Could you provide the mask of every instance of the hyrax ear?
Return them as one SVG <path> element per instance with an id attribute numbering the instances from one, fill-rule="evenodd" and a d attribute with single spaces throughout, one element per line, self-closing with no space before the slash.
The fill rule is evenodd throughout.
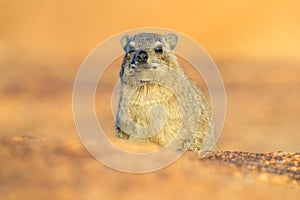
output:
<path id="1" fill-rule="evenodd" d="M 131 35 L 127 35 L 129 34 L 125 35 L 121 38 L 120 43 L 121 41 L 121 45 L 124 51 L 126 51 L 126 47 L 129 42 L 131 38 Z"/>
<path id="2" fill-rule="evenodd" d="M 178 39 L 177 35 L 176 35 L 172 33 L 169 33 L 163 36 L 163 41 L 167 43 L 169 46 L 172 51 L 176 46 L 178 41 Z"/>

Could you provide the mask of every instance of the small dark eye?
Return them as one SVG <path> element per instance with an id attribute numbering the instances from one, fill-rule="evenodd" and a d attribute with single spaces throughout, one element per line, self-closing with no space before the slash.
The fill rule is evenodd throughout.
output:
<path id="1" fill-rule="evenodd" d="M 158 53 L 162 53 L 163 51 L 163 50 L 162 46 L 158 46 L 155 48 L 155 52 Z"/>

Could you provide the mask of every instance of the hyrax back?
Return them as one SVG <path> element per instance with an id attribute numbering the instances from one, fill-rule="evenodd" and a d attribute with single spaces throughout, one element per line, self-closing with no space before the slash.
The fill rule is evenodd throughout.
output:
<path id="1" fill-rule="evenodd" d="M 174 51 L 173 51 L 177 43 L 178 39 L 175 34 L 169 34 L 163 35 L 152 33 L 141 33 L 133 36 L 127 35 L 121 39 L 121 44 L 125 52 L 125 54 L 120 72 L 121 85 L 120 98 L 116 122 L 117 136 L 121 138 L 146 142 L 152 142 L 163 146 L 169 144 L 177 135 L 182 123 L 183 110 L 177 98 L 186 98 L 172 92 L 174 87 L 177 91 L 185 90 L 181 92 L 193 92 L 196 96 L 196 102 L 185 101 L 194 109 L 200 109 L 198 119 L 198 129 L 189 134 L 194 137 L 181 138 L 180 142 L 181 146 L 178 148 L 184 148 L 192 150 L 199 150 L 205 148 L 207 150 L 213 147 L 214 143 L 213 130 L 210 108 L 204 95 L 188 77 L 187 77 L 178 63 Z M 158 131 L 154 130 L 155 125 L 150 127 L 151 115 L 150 110 L 157 104 L 163 108 L 166 116 L 163 126 Z M 178 85 L 176 79 L 179 73 L 186 80 L 187 86 Z M 168 83 L 169 88 L 158 83 L 163 81 L 174 80 L 175 76 L 175 81 Z M 137 132 L 137 126 L 143 127 L 142 132 Z M 160 115 L 153 119 L 159 121 L 161 117 Z"/>

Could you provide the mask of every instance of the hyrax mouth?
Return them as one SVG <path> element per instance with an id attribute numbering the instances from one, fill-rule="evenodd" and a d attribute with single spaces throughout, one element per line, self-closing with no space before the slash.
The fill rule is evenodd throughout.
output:
<path id="1" fill-rule="evenodd" d="M 149 83 L 154 81 L 156 76 L 157 76 L 157 73 L 159 73 L 159 68 L 160 64 L 156 62 L 152 62 L 150 63 L 134 63 L 130 64 L 130 66 L 131 76 L 135 77 L 135 79 L 141 83 Z"/>
<path id="2" fill-rule="evenodd" d="M 155 77 L 156 72 L 157 74 L 157 68 L 159 67 L 159 63 L 139 63 L 135 64 L 131 64 L 130 66 L 131 70 L 135 71 L 134 72 L 134 75 L 139 82 L 142 83 L 146 83 L 153 82 L 153 81 Z"/>
<path id="3" fill-rule="evenodd" d="M 132 63 L 130 64 L 130 68 L 135 70 L 140 71 L 142 69 L 156 69 L 159 65 L 159 63 L 155 62 L 151 62 L 153 63 Z"/>

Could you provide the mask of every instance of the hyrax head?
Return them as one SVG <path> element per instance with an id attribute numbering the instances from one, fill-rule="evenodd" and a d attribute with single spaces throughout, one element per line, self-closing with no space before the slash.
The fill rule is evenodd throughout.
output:
<path id="1" fill-rule="evenodd" d="M 129 35 L 126 35 L 121 38 L 121 45 L 125 52 L 125 54 L 120 74 L 121 80 L 123 76 L 132 76 L 137 75 L 140 71 L 150 69 L 155 69 L 162 65 L 172 67 L 176 61 L 176 58 L 173 51 L 177 44 L 178 38 L 176 35 L 171 33 L 163 35 L 154 33 L 140 33 L 133 36 Z"/>

